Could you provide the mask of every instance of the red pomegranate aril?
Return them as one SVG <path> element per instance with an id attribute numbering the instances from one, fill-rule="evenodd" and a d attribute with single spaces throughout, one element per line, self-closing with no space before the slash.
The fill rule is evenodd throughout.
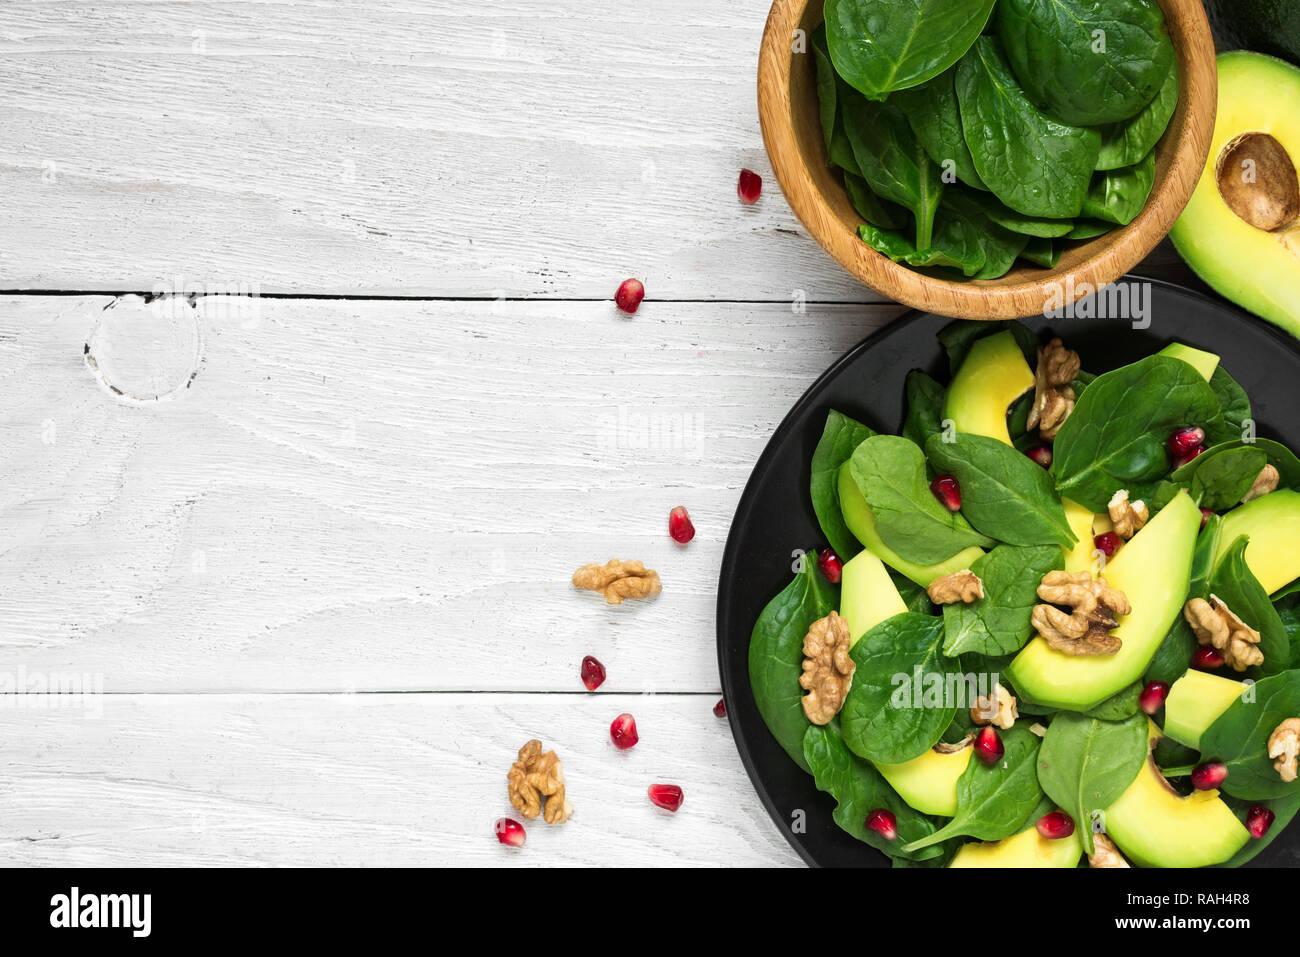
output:
<path id="1" fill-rule="evenodd" d="M 655 806 L 674 813 L 681 807 L 684 800 L 684 794 L 680 786 L 669 784 L 651 784 L 648 789 L 648 795 L 650 800 Z"/>
<path id="2" fill-rule="evenodd" d="M 865 826 L 890 841 L 896 840 L 898 836 L 896 815 L 887 809 L 875 809 L 866 817 Z"/>
<path id="3" fill-rule="evenodd" d="M 1094 539 L 1094 543 L 1097 550 L 1101 551 L 1107 558 L 1113 557 L 1118 550 L 1122 542 L 1120 536 L 1116 533 L 1112 531 L 1096 535 Z"/>
<path id="4" fill-rule="evenodd" d="M 737 190 L 738 195 L 741 201 L 748 204 L 753 204 L 759 199 L 762 187 L 762 179 L 760 175 L 748 169 L 741 169 L 739 176 Z"/>
<path id="5" fill-rule="evenodd" d="M 985 764 L 991 766 L 998 764 L 1003 758 L 1005 749 L 997 730 L 990 725 L 981 729 L 976 735 L 974 746 L 976 756 Z"/>
<path id="6" fill-rule="evenodd" d="M 1183 467 L 1202 454 L 1207 450 L 1204 446 L 1199 446 L 1184 456 L 1176 458 L 1174 462 L 1174 466 L 1175 470 Z"/>
<path id="7" fill-rule="evenodd" d="M 1267 834 L 1275 820 L 1275 812 L 1263 806 L 1253 806 L 1248 812 L 1246 819 L 1246 826 L 1252 838 L 1258 839 L 1263 838 Z"/>
<path id="8" fill-rule="evenodd" d="M 616 306 L 625 313 L 634 314 L 645 297 L 645 286 L 638 280 L 633 277 L 624 281 L 619 287 L 615 296 Z"/>
<path id="9" fill-rule="evenodd" d="M 841 560 L 831 548 L 823 548 L 818 552 L 817 567 L 830 584 L 839 584 L 841 580 L 843 567 Z"/>
<path id="10" fill-rule="evenodd" d="M 680 544 L 688 543 L 695 537 L 695 529 L 687 511 L 684 506 L 677 506 L 670 511 L 668 525 L 670 537 Z"/>
<path id="11" fill-rule="evenodd" d="M 1221 762 L 1210 761 L 1201 764 L 1194 768 L 1190 776 L 1191 784 L 1198 790 L 1211 790 L 1219 787 L 1228 776 L 1228 768 Z"/>
<path id="12" fill-rule="evenodd" d="M 1025 454 L 1043 468 L 1050 468 L 1053 458 L 1052 448 L 1045 444 L 1040 444 L 1027 449 Z"/>
<path id="13" fill-rule="evenodd" d="M 1216 513 L 1208 508 L 1202 507 L 1201 506 L 1201 530 L 1205 527 L 1208 522 Z"/>
<path id="14" fill-rule="evenodd" d="M 957 479 L 950 475 L 943 475 L 935 478 L 932 482 L 930 487 L 932 492 L 938 501 L 951 512 L 958 512 L 961 507 L 961 490 Z"/>
<path id="15" fill-rule="evenodd" d="M 522 847 L 526 840 L 526 833 L 522 824 L 510 818 L 502 818 L 495 822 L 494 829 L 500 843 L 512 847 Z"/>
<path id="16" fill-rule="evenodd" d="M 1218 651 L 1211 647 L 1201 647 L 1196 650 L 1191 659 L 1190 666 L 1201 671 L 1213 671 L 1222 667 L 1225 661 L 1224 656 Z"/>
<path id="17" fill-rule="evenodd" d="M 631 749 L 638 743 L 639 737 L 634 717 L 628 713 L 623 713 L 616 717 L 610 725 L 610 737 L 615 746 L 623 750 Z"/>
<path id="18" fill-rule="evenodd" d="M 1151 681 L 1144 688 L 1139 697 L 1140 708 L 1146 715 L 1155 716 L 1164 705 L 1170 689 L 1169 684 L 1159 681 Z"/>
<path id="19" fill-rule="evenodd" d="M 1170 436 L 1168 443 L 1169 450 L 1175 459 L 1188 457 L 1205 441 L 1206 435 L 1205 431 L 1198 427 L 1182 428 Z"/>
<path id="20" fill-rule="evenodd" d="M 1073 819 L 1062 811 L 1056 811 L 1045 815 L 1036 822 L 1036 828 L 1041 836 L 1049 840 L 1054 840 L 1068 838 L 1075 832 L 1075 825 Z"/>
<path id="21" fill-rule="evenodd" d="M 597 659 L 591 656 L 585 656 L 581 662 L 580 673 L 581 679 L 587 690 L 594 691 L 603 684 L 606 679 L 606 670 L 603 664 Z"/>
<path id="22" fill-rule="evenodd" d="M 727 714 L 725 699 L 720 698 L 713 707 L 713 713 L 718 718 L 725 718 Z"/>

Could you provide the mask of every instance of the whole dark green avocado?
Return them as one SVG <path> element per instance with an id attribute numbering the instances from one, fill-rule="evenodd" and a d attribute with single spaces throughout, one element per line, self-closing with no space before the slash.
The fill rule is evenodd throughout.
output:
<path id="1" fill-rule="evenodd" d="M 1295 0 L 1203 0 L 1220 51 L 1243 49 L 1270 54 L 1300 66 L 1300 3 Z"/>

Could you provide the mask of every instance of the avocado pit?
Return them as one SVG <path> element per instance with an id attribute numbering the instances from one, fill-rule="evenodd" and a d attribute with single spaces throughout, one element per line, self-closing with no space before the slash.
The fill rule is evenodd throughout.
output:
<path id="1" fill-rule="evenodd" d="M 1233 213 L 1250 225 L 1264 231 L 1273 232 L 1294 224 L 1300 216 L 1300 183 L 1293 160 L 1283 145 L 1271 134 L 1260 132 L 1247 132 L 1239 135 L 1227 143 L 1220 154 L 1216 167 L 1216 180 L 1220 194 Z"/>

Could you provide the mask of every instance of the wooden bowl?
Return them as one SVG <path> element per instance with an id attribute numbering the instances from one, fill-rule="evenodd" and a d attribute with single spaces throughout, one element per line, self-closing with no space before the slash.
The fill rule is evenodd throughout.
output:
<path id="1" fill-rule="evenodd" d="M 838 172 L 830 166 L 819 121 L 815 61 L 808 37 L 823 20 L 823 0 L 775 0 L 769 14 L 759 55 L 758 90 L 761 127 L 770 161 L 786 198 L 805 228 L 838 263 L 868 286 L 911 307 L 948 316 L 971 319 L 1006 319 L 1041 314 L 1049 301 L 1069 303 L 1123 276 L 1164 238 L 1190 198 L 1205 167 L 1215 123 L 1217 103 L 1217 74 L 1214 42 L 1201 0 L 1160 0 L 1177 54 L 1181 78 L 1180 101 L 1169 127 L 1156 149 L 1156 180 L 1147 206 L 1131 224 L 1068 250 L 1053 270 L 1021 265 L 997 280 L 957 281 L 927 275 L 890 260 L 861 241 L 856 231 L 862 220 L 850 203 Z M 796 29 L 805 30 L 803 52 L 794 53 Z"/>

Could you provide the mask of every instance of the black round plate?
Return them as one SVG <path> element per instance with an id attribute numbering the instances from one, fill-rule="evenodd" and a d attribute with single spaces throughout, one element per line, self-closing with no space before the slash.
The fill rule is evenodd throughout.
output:
<path id="1" fill-rule="evenodd" d="M 850 350 L 812 385 L 776 430 L 757 463 L 738 505 L 722 562 L 717 614 L 719 667 L 729 719 L 741 758 L 759 795 L 778 828 L 807 863 L 822 866 L 888 866 L 887 857 L 840 830 L 832 821 L 833 799 L 816 790 L 812 778 L 795 765 L 767 731 L 751 694 L 747 660 L 751 628 L 768 601 L 791 581 L 794 550 L 808 550 L 824 544 L 809 497 L 809 465 L 828 411 L 834 408 L 877 430 L 898 433 L 903 422 L 905 377 L 911 369 L 923 369 L 943 382 L 948 380 L 947 361 L 936 334 L 953 320 L 912 312 Z M 1098 373 L 1135 361 L 1176 340 L 1219 354 L 1223 364 L 1249 394 L 1260 433 L 1300 450 L 1300 418 L 1295 407 L 1300 385 L 1300 344 L 1275 328 L 1222 303 L 1165 283 L 1137 279 L 1151 284 L 1150 326 L 1139 330 L 1130 320 L 1077 318 L 1025 320 L 1036 332 L 1057 334 L 1082 355 L 1084 369 Z M 1300 866 L 1300 826 L 1299 822 L 1274 841 L 1253 863 L 1274 866 Z"/>

